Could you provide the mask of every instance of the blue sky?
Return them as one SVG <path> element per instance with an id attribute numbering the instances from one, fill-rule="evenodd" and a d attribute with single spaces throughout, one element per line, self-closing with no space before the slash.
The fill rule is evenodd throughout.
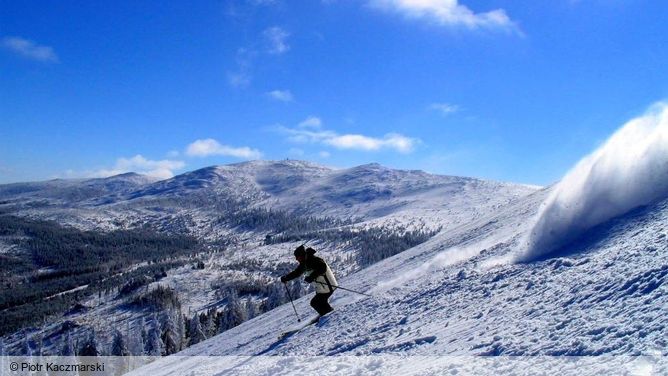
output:
<path id="1" fill-rule="evenodd" d="M 301 159 L 339 168 L 374 162 L 397 168 L 542 185 L 553 183 L 622 124 L 668 96 L 668 22 L 668 2 L 631 0 L 477 1 L 432 0 L 294 1 L 279 0 L 74 2 L 70 1 L 0 1 L 0 183 L 61 178 L 105 176 L 130 170 L 165 177 L 210 165 L 233 163 L 251 159 Z"/>

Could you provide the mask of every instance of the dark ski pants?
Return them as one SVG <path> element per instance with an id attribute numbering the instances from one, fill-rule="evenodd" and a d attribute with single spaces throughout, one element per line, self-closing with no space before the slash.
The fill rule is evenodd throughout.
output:
<path id="1" fill-rule="evenodd" d="M 334 292 L 330 292 L 328 293 L 316 293 L 310 302 L 310 304 L 321 316 L 326 314 L 332 311 L 333 309 L 328 302 L 328 300 Z"/>

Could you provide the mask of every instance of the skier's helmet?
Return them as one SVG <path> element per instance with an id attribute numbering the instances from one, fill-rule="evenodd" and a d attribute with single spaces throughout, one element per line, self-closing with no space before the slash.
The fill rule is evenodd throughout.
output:
<path id="1" fill-rule="evenodd" d="M 297 257 L 305 257 L 306 255 L 306 251 L 304 246 L 302 245 L 301 245 L 295 249 L 294 252 L 294 256 Z"/>

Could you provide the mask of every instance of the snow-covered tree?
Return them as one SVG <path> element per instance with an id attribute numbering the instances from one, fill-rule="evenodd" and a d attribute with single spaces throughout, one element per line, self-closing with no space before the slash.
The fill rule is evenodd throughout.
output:
<path id="1" fill-rule="evenodd" d="M 111 351 L 110 352 L 112 356 L 129 356 L 130 354 L 126 338 L 119 330 L 115 330 L 113 336 L 111 347 Z"/>
<path id="2" fill-rule="evenodd" d="M 223 319 L 225 330 L 236 326 L 242 323 L 245 319 L 246 313 L 240 300 L 237 294 L 236 290 L 232 289 L 228 292 L 228 302 L 224 312 L 224 319 Z"/>
<path id="3" fill-rule="evenodd" d="M 273 309 L 285 303 L 287 300 L 285 289 L 283 283 L 271 283 L 268 289 L 266 302 L 265 303 L 266 311 Z"/>
<path id="4" fill-rule="evenodd" d="M 129 321 L 128 320 L 126 331 L 126 336 L 128 344 L 128 349 L 131 355 L 138 356 L 144 355 L 144 340 L 142 334 L 144 324 L 144 320 L 145 319 L 141 318 L 138 325 L 133 329 Z"/>
<path id="5" fill-rule="evenodd" d="M 193 345 L 202 341 L 207 338 L 202 329 L 201 323 L 199 318 L 199 314 L 195 313 L 190 321 L 189 330 L 189 345 Z"/>
<path id="6" fill-rule="evenodd" d="M 148 332 L 147 338 L 145 346 L 145 353 L 150 356 L 162 356 L 164 353 L 164 344 L 161 338 L 160 327 L 156 315 L 154 314 L 151 320 L 150 326 L 151 326 Z"/>
<path id="7" fill-rule="evenodd" d="M 43 332 L 40 331 L 34 338 L 35 342 L 35 350 L 33 354 L 35 356 L 36 356 L 40 357 L 44 355 L 44 336 Z"/>
<path id="8" fill-rule="evenodd" d="M 249 299 L 247 299 L 245 305 L 245 312 L 246 310 L 245 319 L 249 320 L 255 317 L 259 314 L 259 308 L 257 304 L 253 300 Z"/>
<path id="9" fill-rule="evenodd" d="M 216 322 L 215 321 L 216 311 L 217 310 L 213 309 L 207 312 L 205 316 L 204 324 L 202 329 L 207 338 L 211 338 L 217 334 Z"/>
<path id="10" fill-rule="evenodd" d="M 33 350 L 31 345 L 30 344 L 30 337 L 26 335 L 23 340 L 22 344 L 22 348 L 21 355 L 27 357 L 32 357 L 33 355 Z"/>
<path id="11" fill-rule="evenodd" d="M 101 353 L 96 334 L 95 330 L 91 330 L 87 338 L 84 342 L 82 346 L 80 347 L 78 355 L 86 357 L 95 357 L 101 355 Z"/>
<path id="12" fill-rule="evenodd" d="M 161 338 L 164 345 L 165 351 L 165 355 L 170 355 L 178 352 L 180 345 L 178 339 L 178 335 L 176 325 L 173 319 L 171 314 L 167 311 L 164 316 L 162 328 L 162 333 Z"/>
<path id="13" fill-rule="evenodd" d="M 63 356 L 74 356 L 75 354 L 75 348 L 71 334 L 72 333 L 68 331 L 62 347 L 60 351 L 60 355 Z"/>
<path id="14" fill-rule="evenodd" d="M 177 329 L 177 333 L 179 341 L 179 348 L 178 350 L 180 351 L 186 347 L 186 327 L 185 323 L 186 319 L 184 315 L 182 314 L 180 310 L 176 312 L 177 316 L 177 323 L 176 321 Z"/>

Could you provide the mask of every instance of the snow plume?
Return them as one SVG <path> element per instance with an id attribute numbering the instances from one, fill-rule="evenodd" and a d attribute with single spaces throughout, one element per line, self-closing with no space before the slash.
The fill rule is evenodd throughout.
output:
<path id="1" fill-rule="evenodd" d="M 668 103 L 659 103 L 652 107 L 648 113 L 628 122 L 597 150 L 582 160 L 560 181 L 546 201 L 538 214 L 536 222 L 528 236 L 526 249 L 515 257 L 515 262 L 526 262 L 540 258 L 573 241 L 587 230 L 608 220 L 660 198 L 668 196 Z"/>
<path id="2" fill-rule="evenodd" d="M 463 246 L 452 247 L 438 253 L 434 257 L 418 266 L 405 271 L 395 278 L 379 282 L 377 286 L 371 290 L 371 293 L 380 293 L 404 285 L 408 282 L 418 278 L 422 278 L 427 274 L 459 263 L 470 259 L 477 256 L 484 250 L 492 247 L 498 244 L 509 240 L 505 234 L 504 235 L 491 237 Z"/>

